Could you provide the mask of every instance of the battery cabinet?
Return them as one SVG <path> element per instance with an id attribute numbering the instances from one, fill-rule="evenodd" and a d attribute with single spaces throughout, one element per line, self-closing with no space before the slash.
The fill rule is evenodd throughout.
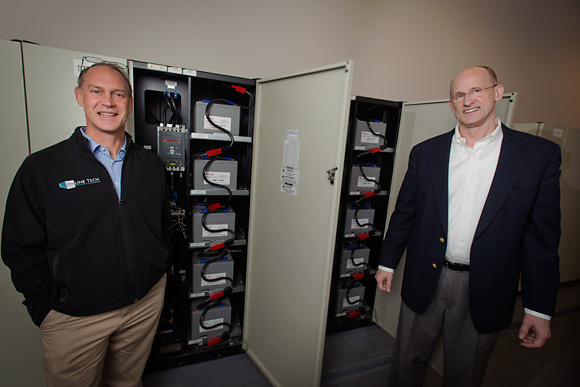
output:
<path id="1" fill-rule="evenodd" d="M 248 93 L 255 97 L 256 85 L 255 80 L 145 62 L 129 61 L 134 93 L 135 142 L 158 154 L 166 164 L 168 187 L 172 207 L 173 237 L 165 304 L 148 363 L 148 369 L 157 369 L 213 359 L 230 354 L 242 353 L 242 320 L 244 303 L 248 221 L 254 116 L 253 102 Z M 199 318 L 204 310 L 196 307 L 225 288 L 227 293 L 226 305 L 213 308 L 206 313 L 206 321 L 226 321 L 231 326 L 205 332 L 199 325 Z M 219 278 L 214 282 L 205 281 L 201 276 L 201 270 L 211 255 L 206 252 L 224 241 L 230 251 L 221 259 L 206 266 L 206 278 Z M 205 223 L 211 228 L 227 228 L 235 232 L 210 233 L 201 226 L 201 217 L 209 211 Z M 220 343 L 209 346 L 206 337 L 227 332 L 230 334 Z M 203 177 L 204 167 L 211 161 L 205 173 L 207 179 L 220 186 L 208 184 Z M 225 131 L 218 129 L 208 120 L 207 116 Z M 219 150 L 220 154 L 212 155 L 214 150 Z"/>
<path id="2" fill-rule="evenodd" d="M 349 130 L 345 155 L 345 173 L 343 177 L 340 203 L 342 208 L 339 216 L 333 275 L 327 324 L 327 333 L 334 333 L 365 326 L 372 324 L 372 312 L 374 304 L 376 283 L 374 276 L 377 269 L 383 236 L 385 230 L 390 187 L 394 160 L 394 154 L 403 103 L 357 96 L 351 100 L 349 119 Z M 352 297 L 360 297 L 359 304 L 355 307 L 346 302 L 345 282 L 356 281 L 357 286 L 348 293 Z M 359 224 L 373 224 L 361 227 Z"/>

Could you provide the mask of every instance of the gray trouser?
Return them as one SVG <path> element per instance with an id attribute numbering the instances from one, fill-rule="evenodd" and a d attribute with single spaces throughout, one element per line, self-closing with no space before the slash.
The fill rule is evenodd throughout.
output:
<path id="1" fill-rule="evenodd" d="M 490 357 L 499 332 L 484 334 L 477 331 L 474 327 L 470 316 L 468 291 L 469 279 L 469 272 L 459 272 L 443 268 L 434 300 L 426 312 L 422 314 L 415 313 L 402 302 L 395 347 L 394 357 L 389 376 L 389 387 L 423 386 L 427 365 L 437 339 L 442 331 L 444 346 L 444 387 L 452 387 L 480 386 Z"/>

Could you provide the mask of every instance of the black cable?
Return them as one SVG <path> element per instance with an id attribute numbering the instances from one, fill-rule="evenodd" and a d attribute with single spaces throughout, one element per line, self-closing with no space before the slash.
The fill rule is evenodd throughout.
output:
<path id="1" fill-rule="evenodd" d="M 225 299 L 225 295 L 214 300 L 206 306 L 200 317 L 199 321 L 199 325 L 202 329 L 209 330 L 222 326 L 227 327 L 228 329 L 228 333 L 231 332 L 232 328 L 231 324 L 226 322 L 221 322 L 208 326 L 204 325 L 203 322 L 206 314 L 212 309 L 216 307 L 221 304 L 221 302 Z"/>
<path id="2" fill-rule="evenodd" d="M 252 94 L 246 90 L 245 93 L 246 94 L 248 95 L 250 99 L 250 103 L 249 106 L 244 106 L 240 105 L 241 108 L 244 109 L 249 109 L 253 108 L 255 104 L 255 100 Z"/>
<path id="3" fill-rule="evenodd" d="M 202 171 L 202 174 L 203 180 L 213 187 L 224 189 L 228 192 L 228 197 L 226 201 L 229 204 L 232 198 L 233 194 L 231 189 L 226 185 L 219 184 L 209 180 L 206 175 L 207 172 L 209 168 L 214 161 L 219 160 L 228 160 L 225 158 L 210 158 L 212 159 L 207 159 L 208 161 L 205 165 Z"/>
<path id="4" fill-rule="evenodd" d="M 355 267 L 365 266 L 367 270 L 371 270 L 371 268 L 369 264 L 363 260 L 361 263 L 356 263 L 354 259 L 354 255 L 357 250 L 361 250 L 360 249 L 358 246 L 357 248 L 351 249 L 350 258 L 351 264 Z M 359 242 L 358 239 L 357 242 Z"/>
<path id="5" fill-rule="evenodd" d="M 219 211 L 217 210 L 213 210 L 213 211 L 208 209 L 202 216 L 201 223 L 203 228 L 207 231 L 211 233 L 220 233 L 226 231 L 232 235 L 231 241 L 235 240 L 235 231 L 232 230 L 227 228 L 223 229 L 210 229 L 205 223 L 206 219 L 209 214 L 216 213 Z"/>
<path id="6" fill-rule="evenodd" d="M 206 277 L 205 272 L 209 266 L 211 264 L 215 262 L 220 261 L 226 256 L 227 252 L 226 250 L 220 250 L 217 255 L 216 257 L 210 258 L 206 258 L 206 261 L 204 265 L 201 270 L 201 277 L 207 282 L 217 282 L 221 281 L 225 279 L 225 280 L 229 281 L 231 287 L 235 284 L 233 279 L 226 276 L 215 278 L 210 278 Z"/>
<path id="7" fill-rule="evenodd" d="M 376 136 L 377 136 L 383 139 L 383 145 L 379 147 L 383 150 L 387 148 L 387 141 L 386 136 L 374 131 L 373 129 L 370 121 L 366 121 L 368 127 L 371 132 L 372 133 Z"/>
<path id="8" fill-rule="evenodd" d="M 373 224 L 369 222 L 362 224 L 359 221 L 358 216 L 358 212 L 363 209 L 366 209 L 362 207 L 357 207 L 355 210 L 354 218 L 357 225 L 362 228 L 369 226 L 371 229 L 370 231 L 376 232 L 377 231 Z"/>
<path id="9" fill-rule="evenodd" d="M 349 281 L 347 281 L 347 286 L 346 299 L 347 303 L 351 305 L 355 305 L 358 304 L 359 300 L 352 302 L 350 301 L 350 297 L 349 295 L 351 290 L 355 288 L 356 282 L 357 281 L 353 278 Z"/>
<path id="10" fill-rule="evenodd" d="M 227 146 L 219 148 L 222 152 L 233 147 L 234 141 L 234 137 L 232 133 L 226 129 L 214 122 L 210 115 L 211 108 L 214 104 L 218 104 L 231 105 L 230 101 L 222 99 L 216 99 L 207 103 L 205 111 L 205 115 L 210 124 L 222 132 L 229 136 L 230 142 Z"/>
<path id="11" fill-rule="evenodd" d="M 173 98 L 170 97 L 170 103 L 172 107 L 172 111 L 173 111 L 176 118 L 176 120 L 175 124 L 177 125 L 181 125 L 182 121 L 180 110 L 176 105 L 177 93 L 173 93 Z"/>

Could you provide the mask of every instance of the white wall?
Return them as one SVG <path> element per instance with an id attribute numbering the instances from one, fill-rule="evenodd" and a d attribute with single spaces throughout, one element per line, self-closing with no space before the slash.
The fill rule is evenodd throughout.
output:
<path id="1" fill-rule="evenodd" d="M 519 97 L 514 122 L 552 122 L 563 126 L 580 127 L 580 111 L 577 106 L 580 77 L 577 66 L 580 61 L 580 2 L 576 0 L 489 0 L 484 2 L 449 0 L 294 0 L 290 1 L 272 0 L 165 0 L 101 0 L 97 2 L 82 2 L 70 0 L 41 1 L 3 0 L 0 15 L 0 39 L 25 39 L 48 46 L 173 65 L 247 77 L 268 77 L 351 59 L 356 63 L 354 94 L 397 100 L 416 101 L 445 98 L 451 78 L 464 67 L 475 64 L 485 64 L 495 68 L 507 91 L 518 91 Z"/>

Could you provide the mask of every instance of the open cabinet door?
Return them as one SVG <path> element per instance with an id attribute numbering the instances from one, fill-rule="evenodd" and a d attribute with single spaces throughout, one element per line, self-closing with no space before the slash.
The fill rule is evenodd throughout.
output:
<path id="1" fill-rule="evenodd" d="M 275 386 L 317 386 L 320 380 L 339 205 L 353 71 L 353 62 L 346 62 L 284 77 L 259 80 L 257 86 L 256 113 L 252 175 L 244 328 L 245 349 L 251 358 Z"/>

